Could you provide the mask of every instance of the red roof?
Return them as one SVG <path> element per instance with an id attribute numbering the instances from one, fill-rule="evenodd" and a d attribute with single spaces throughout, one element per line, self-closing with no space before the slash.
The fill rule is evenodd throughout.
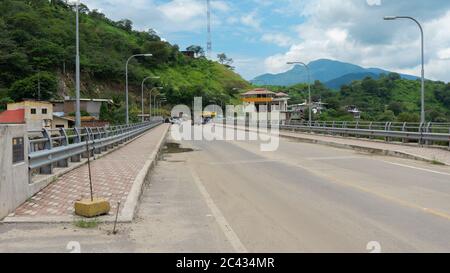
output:
<path id="1" fill-rule="evenodd" d="M 23 109 L 20 109 L 16 110 L 7 110 L 3 112 L 0 113 L 0 123 L 5 123 L 20 124 L 25 123 L 25 110 Z"/>

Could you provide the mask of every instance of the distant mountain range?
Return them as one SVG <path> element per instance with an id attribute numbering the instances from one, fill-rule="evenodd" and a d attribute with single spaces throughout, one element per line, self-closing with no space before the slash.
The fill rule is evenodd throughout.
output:
<path id="1" fill-rule="evenodd" d="M 319 59 L 308 64 L 311 74 L 311 81 L 319 80 L 331 89 L 339 89 L 342 85 L 351 83 L 352 81 L 364 79 L 366 77 L 370 77 L 377 79 L 382 74 L 388 74 L 392 72 L 377 68 L 366 68 L 356 65 L 328 59 Z M 278 74 L 265 74 L 257 77 L 250 81 L 256 85 L 290 86 L 300 83 L 307 83 L 308 77 L 306 70 L 303 66 L 297 65 L 290 70 L 286 72 Z M 402 78 L 414 80 L 418 78 L 417 77 L 409 75 L 400 74 Z"/>

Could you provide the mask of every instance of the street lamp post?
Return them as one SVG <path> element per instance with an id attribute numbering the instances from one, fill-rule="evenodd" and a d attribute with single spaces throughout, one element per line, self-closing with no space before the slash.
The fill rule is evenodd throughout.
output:
<path id="1" fill-rule="evenodd" d="M 424 34 L 423 29 L 419 21 L 412 17 L 408 16 L 385 16 L 384 19 L 385 20 L 408 19 L 414 21 L 418 26 L 420 30 L 421 36 L 421 123 L 424 124 L 426 119 L 425 118 L 425 79 L 424 58 Z"/>
<path id="2" fill-rule="evenodd" d="M 299 64 L 305 67 L 307 71 L 308 75 L 308 97 L 309 103 L 308 101 L 309 117 L 309 126 L 311 126 L 312 120 L 312 111 L 311 106 L 312 108 L 311 97 L 311 77 L 309 67 L 305 63 L 296 61 L 298 62 L 288 62 L 287 64 L 293 65 L 291 64 Z"/>
<path id="3" fill-rule="evenodd" d="M 145 78 L 144 78 L 141 85 L 141 108 L 142 122 L 144 122 L 144 84 L 146 80 L 151 79 L 158 79 L 161 77 L 155 76 L 149 76 Z"/>
<path id="4" fill-rule="evenodd" d="M 160 101 L 160 113 L 162 117 L 164 116 L 163 109 L 162 110 L 162 105 L 167 101 L 166 98 L 162 98 Z"/>
<path id="5" fill-rule="evenodd" d="M 154 89 L 158 89 L 161 90 L 164 88 L 162 87 L 153 87 L 150 91 L 150 120 L 152 116 L 152 93 Z M 155 97 L 156 99 L 156 94 Z"/>
<path id="6" fill-rule="evenodd" d="M 158 95 L 159 94 L 155 94 L 153 97 L 154 103 L 154 107 L 155 115 L 156 117 L 158 113 L 157 112 L 157 103 L 156 99 Z"/>
<path id="7" fill-rule="evenodd" d="M 81 122 L 80 103 L 80 64 L 79 43 L 79 0 L 77 0 L 76 3 L 76 110 L 75 127 L 81 127 Z"/>
<path id="8" fill-rule="evenodd" d="M 126 123 L 128 126 L 129 122 L 129 111 L 128 86 L 128 65 L 130 60 L 135 57 L 142 57 L 140 56 L 146 57 L 150 57 L 153 55 L 151 54 L 136 54 L 129 57 L 126 63 Z"/>
<path id="9" fill-rule="evenodd" d="M 162 102 L 165 101 L 166 101 L 165 95 L 163 94 L 159 94 L 158 107 L 158 112 L 161 117 L 163 114 L 161 107 L 162 107 Z"/>

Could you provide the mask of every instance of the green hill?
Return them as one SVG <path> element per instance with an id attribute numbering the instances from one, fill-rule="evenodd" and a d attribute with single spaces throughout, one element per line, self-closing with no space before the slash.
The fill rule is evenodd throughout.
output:
<path id="1" fill-rule="evenodd" d="M 133 59 L 130 63 L 129 72 L 132 120 L 137 120 L 140 97 L 140 84 L 143 78 L 150 75 L 160 76 L 162 80 L 149 82 L 148 87 L 162 85 L 169 104 L 183 103 L 190 105 L 194 95 L 203 96 L 205 102 L 218 101 L 225 103 L 236 98 L 236 90 L 249 88 L 249 84 L 237 74 L 219 63 L 210 61 L 202 57 L 196 59 L 184 56 L 177 46 L 164 41 L 151 29 L 145 32 L 132 30 L 132 22 L 128 20 L 112 21 L 96 10 L 91 11 L 82 4 L 80 19 L 81 91 L 83 97 L 102 98 L 113 98 L 117 105 L 106 110 L 103 117 L 114 122 L 123 121 L 125 69 L 125 62 L 130 55 L 140 53 L 152 53 L 153 57 Z M 74 96 L 75 40 L 75 13 L 73 7 L 60 0 L 35 0 L 31 1 L 4 0 L 0 2 L 0 107 L 4 108 L 5 102 L 27 98 L 37 98 L 38 82 L 41 88 L 40 99 L 60 98 L 65 95 Z"/>
<path id="2" fill-rule="evenodd" d="M 362 112 L 361 119 L 369 121 L 388 121 L 411 122 L 419 122 L 420 118 L 420 80 L 412 80 L 402 79 L 400 75 L 395 73 L 389 74 L 381 74 L 378 79 L 367 77 L 362 80 L 353 81 L 352 84 L 344 85 L 337 91 L 327 88 L 323 83 L 316 81 L 312 86 L 312 100 L 316 102 L 320 100 L 326 104 L 327 109 L 321 115 L 315 116 L 315 119 L 326 120 L 353 120 L 353 117 L 345 111 L 345 107 L 349 105 L 356 105 Z M 450 122 L 450 83 L 446 83 L 433 81 L 426 81 L 425 106 L 427 121 L 442 122 Z M 289 93 L 291 99 L 290 104 L 303 103 L 307 98 L 307 84 L 299 84 L 291 87 L 268 86 L 268 88 L 274 91 L 283 91 Z"/>

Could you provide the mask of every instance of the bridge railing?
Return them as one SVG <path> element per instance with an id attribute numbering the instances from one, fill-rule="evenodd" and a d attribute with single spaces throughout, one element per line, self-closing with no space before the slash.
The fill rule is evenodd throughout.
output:
<path id="1" fill-rule="evenodd" d="M 423 123 L 391 122 L 350 121 L 315 121 L 310 124 L 308 121 L 289 122 L 267 121 L 257 121 L 251 120 L 247 117 L 238 119 L 234 118 L 223 120 L 218 122 L 230 125 L 234 124 L 249 127 L 253 127 L 257 128 L 263 126 L 268 126 L 278 124 L 280 129 L 336 136 L 375 139 L 391 142 L 416 143 L 420 145 L 426 145 L 447 146 L 450 150 L 450 123 L 433 123 L 435 122 Z"/>
<path id="2" fill-rule="evenodd" d="M 302 122 L 290 122 L 280 125 L 280 129 L 315 133 L 331 135 L 337 135 L 345 137 L 352 137 L 376 139 L 383 139 L 388 142 L 394 141 L 406 143 L 411 142 L 416 142 L 420 145 L 446 145 L 450 148 L 450 123 L 417 123 L 395 122 L 390 122 L 344 121 L 315 121 L 311 123 L 306 121 Z"/>
<path id="3" fill-rule="evenodd" d="M 80 162 L 82 158 L 86 158 L 95 154 L 99 154 L 120 144 L 130 140 L 155 127 L 162 123 L 159 119 L 146 122 L 133 124 L 104 127 L 97 127 L 75 128 L 66 129 L 62 128 L 58 129 L 44 129 L 40 131 L 28 131 L 29 153 L 29 162 L 30 182 L 34 174 L 52 174 L 54 167 L 68 167 L 69 162 Z M 89 145 L 89 153 L 87 150 L 87 145 Z"/>

